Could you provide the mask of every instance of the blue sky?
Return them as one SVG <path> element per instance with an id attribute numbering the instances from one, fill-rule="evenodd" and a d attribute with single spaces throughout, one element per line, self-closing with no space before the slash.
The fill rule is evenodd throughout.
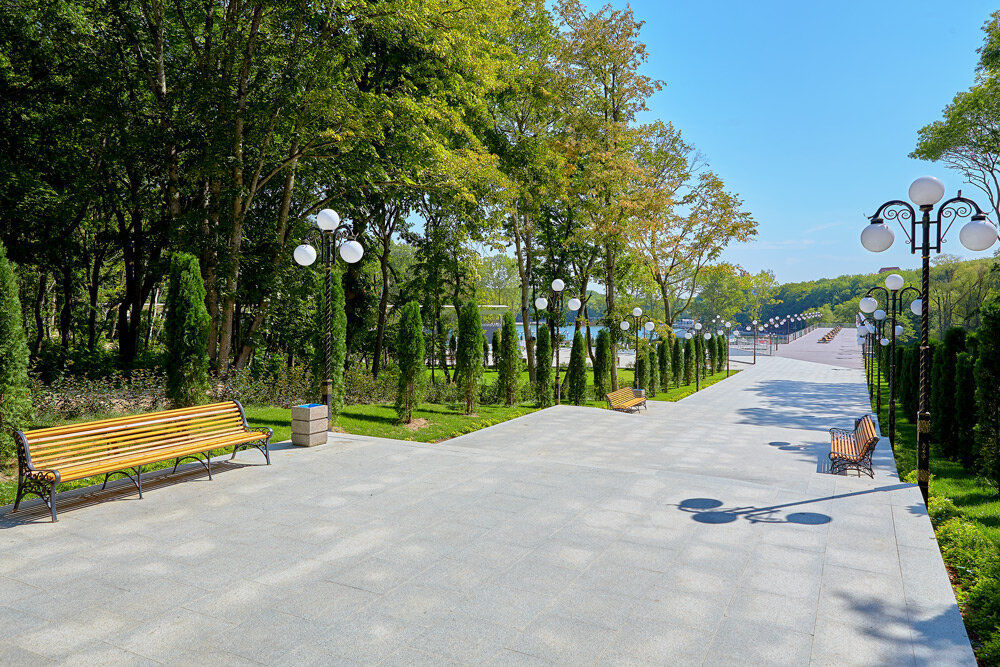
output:
<path id="1" fill-rule="evenodd" d="M 649 118 L 669 119 L 708 159 L 711 166 L 743 200 L 760 224 L 756 241 L 728 250 L 724 258 L 754 272 L 771 268 L 781 283 L 873 271 L 883 266 L 915 267 L 920 259 L 910 253 L 898 228 L 894 247 L 877 255 L 863 250 L 858 238 L 868 216 L 885 200 L 906 197 L 908 184 L 924 173 L 943 179 L 950 197 L 960 188 L 985 206 L 985 197 L 945 166 L 908 159 L 920 128 L 937 119 L 956 93 L 972 86 L 982 24 L 1000 4 L 969 0 L 950 3 L 915 1 L 741 1 L 637 0 L 631 3 L 638 18 L 647 21 L 641 34 L 650 51 L 646 73 L 667 83 L 652 101 Z M 954 228 L 944 251 L 972 257 L 960 244 Z M 594 10 L 603 4 L 587 0 Z"/>

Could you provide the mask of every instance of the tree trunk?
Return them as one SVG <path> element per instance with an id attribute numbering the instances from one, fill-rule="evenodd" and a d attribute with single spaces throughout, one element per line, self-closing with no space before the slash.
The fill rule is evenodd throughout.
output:
<path id="1" fill-rule="evenodd" d="M 535 377 L 534 341 L 531 334 L 531 322 L 528 298 L 531 291 L 532 259 L 533 255 L 530 245 L 530 238 L 522 236 L 521 226 L 518 219 L 518 213 L 513 216 L 515 223 L 513 227 L 518 270 L 521 286 L 521 306 L 522 326 L 524 333 L 529 380 L 533 385 Z"/>
<path id="2" fill-rule="evenodd" d="M 34 319 L 36 328 L 35 337 L 32 347 L 32 356 L 35 357 L 39 354 L 40 348 L 45 335 L 45 324 L 43 316 L 43 309 L 46 299 L 48 276 L 46 272 L 42 271 L 39 275 L 39 282 L 35 302 L 33 306 Z"/>
<path id="3" fill-rule="evenodd" d="M 615 282 L 616 254 L 613 241 L 609 241 L 606 251 L 605 265 L 606 271 L 605 281 L 606 293 L 606 312 L 609 317 L 613 313 L 615 305 Z M 619 383 L 617 371 L 617 346 L 612 335 L 610 342 L 610 352 L 612 363 L 611 382 L 613 391 L 619 390 Z"/>
<path id="4" fill-rule="evenodd" d="M 389 237 L 384 237 L 382 252 L 379 257 L 382 282 L 382 293 L 380 299 L 376 333 L 375 350 L 373 356 L 372 373 L 373 377 L 377 378 L 380 368 L 383 347 L 389 296 L 389 260 L 391 249 L 391 241 Z"/>

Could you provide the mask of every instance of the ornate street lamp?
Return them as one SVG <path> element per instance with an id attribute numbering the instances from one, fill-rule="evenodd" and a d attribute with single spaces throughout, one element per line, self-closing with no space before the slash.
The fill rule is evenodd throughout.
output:
<path id="1" fill-rule="evenodd" d="M 909 199 L 919 208 L 921 215 L 919 219 L 911 203 L 901 200 L 890 200 L 879 207 L 861 234 L 861 243 L 868 251 L 879 252 L 887 250 L 894 242 L 894 233 L 884 220 L 897 220 L 911 246 L 911 254 L 920 251 L 922 259 L 921 276 L 921 337 L 919 361 L 920 381 L 917 423 L 917 461 L 918 483 L 926 505 L 928 496 L 931 417 L 929 407 L 930 383 L 929 310 L 929 296 L 930 251 L 940 252 L 944 238 L 956 220 L 966 217 L 971 218 L 960 231 L 960 241 L 968 249 L 981 252 L 993 245 L 997 238 L 997 228 L 988 222 L 986 215 L 976 202 L 961 195 L 948 199 L 939 206 L 933 219 L 931 213 L 937 203 L 945 196 L 945 186 L 937 178 L 926 176 L 915 180 L 909 187 Z M 904 222 L 909 222 L 910 229 L 908 233 Z M 921 235 L 918 240 L 918 226 Z"/>
<path id="2" fill-rule="evenodd" d="M 631 325 L 627 318 L 620 323 L 620 328 L 623 332 L 627 332 L 630 328 L 634 326 L 635 332 L 635 354 L 633 367 L 635 388 L 638 389 L 638 379 L 637 375 L 639 355 L 639 341 L 640 329 L 644 328 L 648 332 L 652 332 L 656 325 L 651 321 L 647 321 L 644 325 L 640 325 L 640 319 L 643 313 L 642 308 L 637 306 L 632 309 L 631 313 L 634 323 Z"/>
<path id="3" fill-rule="evenodd" d="M 550 335 L 555 342 L 556 369 L 555 386 L 555 404 L 560 405 L 561 395 L 560 370 L 561 327 L 564 325 L 563 306 L 562 301 L 566 283 L 557 277 L 550 285 L 552 294 L 553 308 L 556 314 L 556 320 L 553 325 Z M 576 312 L 583 305 L 580 299 L 573 297 L 566 303 L 570 310 Z M 544 296 L 536 298 L 535 305 L 537 310 L 543 310 L 548 309 L 549 301 Z M 538 336 L 538 325 L 536 321 L 536 340 Z"/>
<path id="4" fill-rule="evenodd" d="M 316 227 L 310 229 L 302 243 L 293 250 L 293 260 L 301 266 L 311 266 L 317 260 L 317 250 L 308 242 L 318 234 L 325 274 L 325 324 L 323 402 L 328 408 L 328 431 L 333 427 L 331 363 L 332 325 L 331 295 L 332 285 L 332 268 L 334 260 L 334 252 L 338 239 L 341 239 L 339 254 L 344 261 L 350 264 L 356 263 L 361 260 L 364 254 L 364 248 L 358 241 L 350 225 L 342 222 L 338 213 L 331 209 L 323 209 L 316 216 Z"/>

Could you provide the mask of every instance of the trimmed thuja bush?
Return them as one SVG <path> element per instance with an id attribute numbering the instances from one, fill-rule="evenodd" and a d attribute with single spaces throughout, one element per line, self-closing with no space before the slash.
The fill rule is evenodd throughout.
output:
<path id="1" fill-rule="evenodd" d="M 166 395 L 174 407 L 188 407 L 206 402 L 209 385 L 208 378 L 208 334 L 211 320 L 205 304 L 206 292 L 197 258 L 188 253 L 174 253 L 171 260 L 164 329 L 164 337 L 167 356 L 166 363 Z"/>
<path id="2" fill-rule="evenodd" d="M 974 362 L 973 356 L 966 351 L 957 355 L 956 362 L 954 396 L 954 436 L 953 448 L 954 456 L 968 469 L 972 468 L 975 458 L 975 436 L 976 412 Z"/>
<path id="3" fill-rule="evenodd" d="M 676 387 L 680 387 L 682 380 L 686 379 L 685 362 L 685 345 L 680 338 L 675 338 L 674 340 L 671 358 L 672 377 Z"/>
<path id="4" fill-rule="evenodd" d="M 493 330 L 491 348 L 492 346 L 492 365 L 495 370 L 498 369 L 498 363 L 501 347 L 500 341 L 501 333 L 500 328 Z"/>
<path id="5" fill-rule="evenodd" d="M 1000 489 L 1000 302 L 994 301 L 982 306 L 980 313 L 982 320 L 978 335 L 978 357 L 975 366 L 977 421 L 974 431 L 976 445 L 981 460 L 980 470 L 985 479 L 996 489 Z"/>
<path id="6" fill-rule="evenodd" d="M 658 391 L 659 379 L 660 372 L 656 349 L 655 345 L 650 345 L 648 350 L 647 357 L 648 378 L 647 383 L 647 395 L 651 397 L 655 397 Z"/>
<path id="7" fill-rule="evenodd" d="M 460 310 L 456 358 L 456 370 L 459 385 L 465 400 L 465 414 L 472 414 L 479 391 L 479 387 L 483 370 L 482 366 L 483 334 L 481 320 L 478 305 L 473 301 L 467 301 Z"/>
<path id="8" fill-rule="evenodd" d="M 586 353 L 583 336 L 578 330 L 574 336 L 571 350 L 569 366 L 567 375 L 568 393 L 569 401 L 575 405 L 582 405 L 586 400 L 587 378 Z"/>
<path id="9" fill-rule="evenodd" d="M 547 325 L 540 325 L 538 332 L 535 350 L 536 356 L 536 371 L 535 394 L 539 407 L 544 408 L 553 405 L 552 364 L 551 336 Z"/>
<path id="10" fill-rule="evenodd" d="M 482 343 L 482 364 L 485 369 L 489 363 L 489 358 L 490 346 L 488 341 L 485 335 L 481 335 Z"/>
<path id="11" fill-rule="evenodd" d="M 728 358 L 728 348 L 726 336 L 718 336 L 716 339 L 719 369 L 717 370 L 721 371 L 726 366 Z"/>
<path id="12" fill-rule="evenodd" d="M 954 411 L 956 384 L 956 365 L 958 355 L 965 352 L 966 342 L 965 330 L 960 327 L 952 327 L 945 332 L 944 341 L 937 356 L 935 382 L 941 383 L 932 387 L 932 412 L 933 418 L 932 427 L 945 455 L 954 460 L 959 459 L 956 447 L 957 423 Z"/>
<path id="13" fill-rule="evenodd" d="M 0 463 L 11 459 L 16 453 L 12 431 L 25 429 L 31 416 L 31 405 L 27 374 L 29 351 L 23 324 L 17 284 L 12 267 L 6 256 L 4 246 L 0 243 Z"/>
<path id="14" fill-rule="evenodd" d="M 672 378 L 672 365 L 671 344 L 669 340 L 661 340 L 658 345 L 658 351 L 657 355 L 659 375 L 659 385 L 663 390 L 669 390 Z"/>
<path id="15" fill-rule="evenodd" d="M 611 341 L 609 333 L 606 329 L 601 329 L 598 333 L 596 340 L 596 344 L 594 360 L 594 386 L 595 398 L 602 401 L 610 391 L 611 381 L 611 366 L 612 362 L 611 353 Z"/>
<path id="16" fill-rule="evenodd" d="M 500 399 L 508 406 L 513 406 L 516 402 L 521 359 L 515 321 L 513 316 L 509 311 L 503 314 L 502 325 L 502 330 L 500 338 L 500 353 L 497 367 Z"/>
<path id="17" fill-rule="evenodd" d="M 685 385 L 690 385 L 694 382 L 696 369 L 695 362 L 695 356 L 696 348 L 695 339 L 686 339 L 684 345 L 684 356 L 683 373 Z"/>
<path id="18" fill-rule="evenodd" d="M 419 394 L 425 375 L 425 350 L 422 321 L 419 304 L 414 300 L 404 305 L 401 312 L 396 344 L 399 369 L 399 375 L 395 408 L 401 421 L 408 423 L 412 421 L 413 408 L 419 399 Z"/>
<path id="19" fill-rule="evenodd" d="M 648 380 L 648 375 L 647 356 L 644 344 L 637 347 L 634 365 L 634 388 L 643 390 L 647 388 Z"/>

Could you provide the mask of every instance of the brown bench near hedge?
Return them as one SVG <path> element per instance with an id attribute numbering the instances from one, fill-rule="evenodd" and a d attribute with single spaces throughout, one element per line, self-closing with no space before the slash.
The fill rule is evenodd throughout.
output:
<path id="1" fill-rule="evenodd" d="M 15 433 L 18 446 L 19 477 L 15 503 L 12 511 L 16 512 L 22 499 L 34 494 L 44 501 L 50 509 L 53 521 L 57 521 L 54 494 L 59 483 L 105 474 L 104 487 L 113 475 L 124 475 L 131 480 L 142 498 L 141 476 L 143 466 L 173 459 L 175 472 L 181 460 L 192 459 L 202 462 L 211 478 L 211 450 L 233 447 L 232 456 L 242 449 L 255 448 L 264 454 L 266 462 L 270 464 L 268 444 L 274 432 L 269 428 L 252 428 L 248 425 L 243 408 L 237 400 L 193 407 Z"/>
<path id="2" fill-rule="evenodd" d="M 637 412 L 640 407 L 646 408 L 646 399 L 644 395 L 637 395 L 635 391 L 631 388 L 626 387 L 605 395 L 610 409 L 617 411 L 628 412 Z"/>
<path id="3" fill-rule="evenodd" d="M 831 472 L 835 474 L 851 469 L 856 470 L 859 477 L 862 471 L 874 478 L 873 469 L 871 459 L 879 439 L 878 431 L 871 414 L 866 414 L 857 420 L 854 430 L 830 428 L 831 440 Z"/>

